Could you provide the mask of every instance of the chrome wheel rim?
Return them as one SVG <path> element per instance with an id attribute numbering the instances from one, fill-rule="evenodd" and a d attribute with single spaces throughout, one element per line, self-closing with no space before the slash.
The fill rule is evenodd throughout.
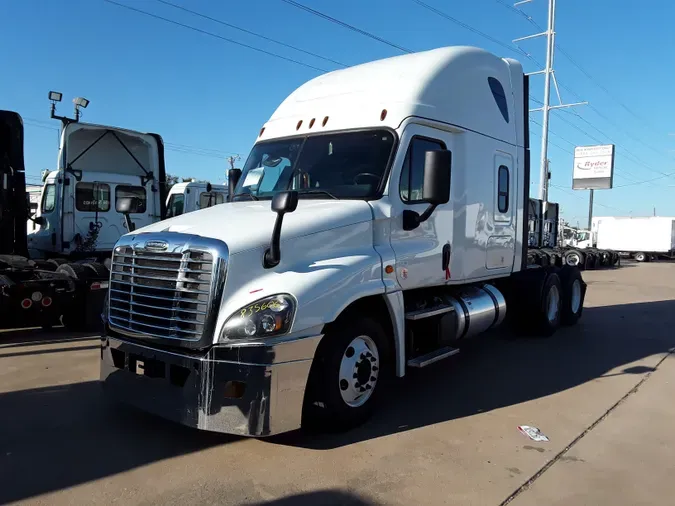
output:
<path id="1" fill-rule="evenodd" d="M 560 300 L 560 293 L 558 287 L 554 285 L 550 289 L 547 295 L 547 317 L 549 322 L 552 323 L 556 320 L 559 312 Z"/>
<path id="2" fill-rule="evenodd" d="M 575 314 L 579 311 L 581 304 L 581 284 L 579 280 L 575 280 L 572 285 L 571 294 L 571 309 L 573 314 Z"/>
<path id="3" fill-rule="evenodd" d="M 577 266 L 580 262 L 580 258 L 578 254 L 574 253 L 573 253 L 567 256 L 567 264 L 571 266 Z"/>
<path id="4" fill-rule="evenodd" d="M 343 353 L 340 365 L 338 385 L 343 401 L 349 406 L 354 408 L 364 405 L 372 395 L 376 386 L 380 368 L 379 355 L 376 344 L 369 336 L 361 335 L 352 340 Z"/>

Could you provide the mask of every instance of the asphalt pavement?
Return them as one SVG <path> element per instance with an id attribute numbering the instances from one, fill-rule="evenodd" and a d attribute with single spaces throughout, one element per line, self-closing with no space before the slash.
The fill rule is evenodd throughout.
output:
<path id="1" fill-rule="evenodd" d="M 478 340 L 458 355 L 410 375 L 393 385 L 382 408 L 367 425 L 345 434 L 320 436 L 297 432 L 261 440 L 240 438 L 189 429 L 107 401 L 98 384 L 99 337 L 62 331 L 16 331 L 0 333 L 0 504 L 161 504 L 352 505 L 425 504 L 500 505 L 671 504 L 674 490 L 672 456 L 675 445 L 675 409 L 670 406 L 675 376 L 675 358 L 669 355 L 675 340 L 675 263 L 630 263 L 616 269 L 584 273 L 589 289 L 582 322 L 547 339 L 520 338 L 499 332 Z M 537 426 L 550 441 L 534 442 L 518 431 L 518 425 Z"/>

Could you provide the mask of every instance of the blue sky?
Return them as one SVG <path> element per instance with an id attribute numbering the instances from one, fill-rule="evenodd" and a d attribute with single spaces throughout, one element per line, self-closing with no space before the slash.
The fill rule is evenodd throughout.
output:
<path id="1" fill-rule="evenodd" d="M 55 167 L 58 123 L 49 119 L 48 90 L 58 90 L 65 94 L 58 112 L 71 114 L 71 98 L 80 95 L 92 100 L 82 120 L 160 133 L 167 144 L 167 168 L 173 174 L 219 181 L 225 176 L 225 156 L 235 152 L 245 158 L 259 130 L 280 101 L 296 87 L 321 72 L 97 0 L 2 0 L 3 29 L 0 33 L 4 73 L 0 83 L 0 108 L 18 111 L 26 121 L 26 154 L 29 182 L 34 182 L 42 169 Z M 592 106 L 552 112 L 549 154 L 553 176 L 550 200 L 560 202 L 567 220 L 586 222 L 588 191 L 571 191 L 572 146 L 611 142 L 617 143 L 615 189 L 595 192 L 595 215 L 651 215 L 655 206 L 658 215 L 675 215 L 675 177 L 659 177 L 675 171 L 675 105 L 672 98 L 674 32 L 671 28 L 675 4 L 666 0 L 653 0 L 648 7 L 611 0 L 558 0 L 557 44 L 594 79 L 590 79 L 559 51 L 556 56 L 556 70 L 565 102 L 589 101 Z M 351 31 L 277 0 L 220 1 L 210 0 L 170 0 L 185 7 L 347 65 L 400 54 L 399 50 Z M 535 62 L 421 7 L 412 0 L 301 0 L 307 5 L 411 50 L 421 50 L 456 44 L 477 45 L 503 56 L 520 58 L 527 71 L 539 70 Z M 425 0 L 430 5 L 509 46 L 511 39 L 539 31 L 523 16 L 505 6 L 510 0 Z M 326 71 L 340 68 L 334 63 L 299 52 L 193 15 L 154 0 L 114 0 Z M 533 194 L 537 189 L 540 127 L 531 123 Z M 546 0 L 535 0 L 521 8 L 540 25 L 546 25 Z M 544 62 L 545 39 L 537 39 L 520 43 L 535 61 Z M 543 77 L 532 77 L 531 96 L 538 101 L 543 98 Z M 541 123 L 541 113 L 532 113 L 532 119 Z M 656 178 L 652 183 L 633 184 Z"/>

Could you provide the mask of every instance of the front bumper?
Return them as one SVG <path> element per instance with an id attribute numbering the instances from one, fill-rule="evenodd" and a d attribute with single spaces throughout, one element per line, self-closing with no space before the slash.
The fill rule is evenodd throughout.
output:
<path id="1" fill-rule="evenodd" d="M 218 346 L 200 353 L 161 350 L 109 334 L 101 339 L 101 381 L 104 389 L 116 399 L 165 418 L 199 429 L 248 436 L 267 436 L 300 428 L 305 390 L 313 357 L 322 335 L 261 345 Z"/>

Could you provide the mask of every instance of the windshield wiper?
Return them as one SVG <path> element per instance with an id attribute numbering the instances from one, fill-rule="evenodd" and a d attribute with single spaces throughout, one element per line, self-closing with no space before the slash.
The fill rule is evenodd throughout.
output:
<path id="1" fill-rule="evenodd" d="M 326 195 L 333 199 L 339 200 L 340 199 L 331 193 L 325 190 L 308 190 L 306 191 L 300 191 L 299 190 L 298 195 L 302 195 L 321 194 Z"/>
<path id="2" fill-rule="evenodd" d="M 249 197 L 253 200 L 258 202 L 259 198 L 251 193 L 239 193 L 233 195 L 233 199 L 237 197 Z"/>

